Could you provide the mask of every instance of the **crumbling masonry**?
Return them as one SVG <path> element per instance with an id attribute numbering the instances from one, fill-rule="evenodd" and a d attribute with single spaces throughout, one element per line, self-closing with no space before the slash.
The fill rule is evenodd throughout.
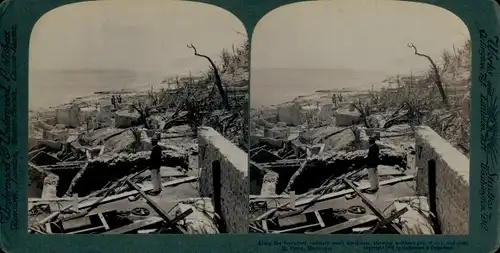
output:
<path id="1" fill-rule="evenodd" d="M 248 176 L 248 154 L 236 146 L 213 129 L 206 127 L 201 127 L 198 134 L 199 152 L 200 181 L 199 184 L 201 197 L 210 197 L 214 206 L 215 212 L 222 217 L 226 227 L 227 233 L 248 233 L 248 205 L 249 201 Z"/>
<path id="2" fill-rule="evenodd" d="M 429 201 L 429 206 L 432 212 L 436 214 L 438 222 L 443 234 L 454 235 L 461 235 L 468 234 L 469 214 L 469 159 L 436 133 L 430 127 L 419 127 L 417 131 L 416 142 L 416 162 L 417 170 L 417 194 L 423 196 L 427 196 Z"/>

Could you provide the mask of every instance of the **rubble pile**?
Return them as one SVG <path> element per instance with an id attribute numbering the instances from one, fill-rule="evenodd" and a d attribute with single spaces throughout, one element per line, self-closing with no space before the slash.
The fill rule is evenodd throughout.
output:
<path id="1" fill-rule="evenodd" d="M 192 233 L 222 233 L 210 198 L 201 198 L 198 186 L 199 175 L 197 131 L 200 126 L 210 126 L 238 146 L 246 148 L 247 122 L 244 118 L 248 104 L 248 45 L 233 50 L 233 54 L 224 53 L 221 66 L 216 66 L 210 59 L 211 69 L 205 75 L 176 78 L 162 81 L 161 90 L 135 91 L 115 91 L 97 92 L 91 96 L 78 98 L 66 105 L 31 113 L 29 135 L 29 234 L 83 234 Z M 152 143 L 152 137 L 159 137 L 161 150 L 161 162 L 160 173 L 163 189 L 159 195 L 149 194 L 153 189 L 150 172 Z M 193 45 L 195 56 L 200 56 Z"/>
<path id="2" fill-rule="evenodd" d="M 369 128 L 365 126 L 363 118 L 343 120 L 340 126 L 335 123 L 337 105 L 328 105 L 333 110 L 331 124 L 310 125 L 315 119 L 308 118 L 297 125 L 297 119 L 283 118 L 290 121 L 278 121 L 266 107 L 265 112 L 253 112 L 252 124 L 251 159 L 251 185 L 256 187 L 251 187 L 251 231 L 258 233 L 314 233 L 321 234 L 344 233 L 417 233 L 417 227 L 403 229 L 400 220 L 416 218 L 427 221 L 433 226 L 430 216 L 424 217 L 410 205 L 400 204 L 389 213 L 384 209 L 401 198 L 416 195 L 413 186 L 416 169 L 414 165 L 414 134 L 410 126 L 402 124 L 384 128 Z M 368 141 L 368 136 L 376 136 L 379 149 L 379 163 L 377 167 L 381 187 L 375 196 L 362 192 L 369 188 L 367 165 L 366 159 L 370 145 Z M 312 104 L 303 97 L 295 101 L 296 116 L 302 114 L 301 105 Z M 342 113 L 349 112 L 349 102 L 339 107 Z M 353 101 L 355 97 L 344 93 L 345 101 Z M 428 234 L 434 234 L 435 230 L 421 229 Z M 330 102 L 325 99 L 323 103 Z M 262 117 L 267 114 L 272 116 Z"/>
<path id="3" fill-rule="evenodd" d="M 434 216 L 424 204 L 428 201 L 416 193 L 414 180 L 416 176 L 415 153 L 415 126 L 426 124 L 464 153 L 468 153 L 469 121 L 470 41 L 452 57 L 447 53 L 437 77 L 434 69 L 420 76 L 397 77 L 384 80 L 387 87 L 380 90 L 359 91 L 346 89 L 327 91 L 318 91 L 310 95 L 300 96 L 290 102 L 259 109 L 252 109 L 251 116 L 250 158 L 251 198 L 251 231 L 257 233 L 309 233 L 314 234 L 359 233 L 430 234 L 441 233 Z M 370 164 L 368 158 L 369 137 L 375 140 L 379 150 L 377 165 Z M 376 192 L 364 191 L 370 189 L 369 172 L 375 165 L 378 172 L 379 188 Z M 443 92 L 437 92 L 435 82 L 446 86 Z"/>

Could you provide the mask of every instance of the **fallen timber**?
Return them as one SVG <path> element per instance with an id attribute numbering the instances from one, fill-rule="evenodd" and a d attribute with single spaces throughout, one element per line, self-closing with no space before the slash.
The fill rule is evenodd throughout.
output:
<path id="1" fill-rule="evenodd" d="M 393 223 L 392 222 L 391 218 L 394 219 L 393 217 L 389 217 L 389 219 L 385 217 L 384 216 L 383 212 L 374 205 L 371 200 L 370 200 L 355 186 L 353 184 L 350 180 L 346 179 L 344 179 L 344 181 L 351 189 L 355 191 L 358 196 L 361 197 L 362 201 L 367 205 L 377 217 L 381 220 L 382 224 L 384 224 L 388 223 L 388 224 L 392 230 L 393 230 L 399 234 L 403 234 L 403 233 L 399 227 L 398 227 Z M 399 215 L 405 214 L 403 213 L 407 211 L 406 207 L 403 211 L 397 212 L 400 213 Z"/>
<path id="2" fill-rule="evenodd" d="M 160 217 L 164 220 L 166 224 L 161 228 L 168 228 L 171 226 L 175 225 L 179 231 L 180 231 L 185 234 L 188 233 L 181 227 L 176 225 L 178 221 L 179 221 L 188 215 L 194 211 L 190 209 L 181 215 L 183 218 L 179 218 L 172 220 L 170 220 L 167 214 L 143 191 L 134 183 L 132 182 L 128 179 L 126 179 L 126 183 L 138 192 L 147 202 Z"/>
<path id="3" fill-rule="evenodd" d="M 340 191 L 322 195 L 310 196 L 312 195 L 304 195 L 300 197 L 295 203 L 295 207 L 306 205 L 316 201 L 321 201 L 341 197 L 350 194 L 355 193 L 355 190 L 351 189 L 348 189 Z M 413 175 L 406 176 L 382 181 L 378 184 L 381 186 L 395 184 L 401 182 L 412 180 L 415 179 Z M 254 220 L 262 220 L 266 218 L 275 212 L 279 209 L 285 207 L 291 203 L 286 203 L 276 208 L 271 209 Z M 249 196 L 253 200 L 266 200 L 280 198 L 288 198 L 291 196 L 281 196 Z M 358 187 L 359 190 L 365 190 L 369 188 L 369 185 L 366 185 Z"/>
<path id="4" fill-rule="evenodd" d="M 307 164 L 303 167 L 308 168 L 314 167 L 317 168 L 326 168 L 332 166 L 340 166 L 339 163 L 346 163 L 348 167 L 357 165 L 361 166 L 365 163 L 364 159 L 368 156 L 368 150 L 356 150 L 358 151 L 346 152 L 337 152 L 333 154 L 323 154 L 316 156 L 307 159 Z M 379 157 L 381 165 L 400 165 L 406 167 L 406 153 L 402 151 L 400 152 L 389 149 L 381 149 Z M 306 159 L 284 159 L 273 162 L 265 163 L 258 163 L 259 166 L 266 169 L 295 168 L 299 168 Z"/>
<path id="5" fill-rule="evenodd" d="M 79 172 L 77 177 L 72 180 L 70 187 L 66 192 L 66 196 L 72 193 L 77 193 L 80 195 L 84 195 L 88 194 L 94 190 L 102 188 L 108 183 L 123 177 L 131 173 L 134 173 L 149 164 L 150 151 L 143 151 L 131 154 L 122 153 L 109 155 L 105 155 L 89 161 L 85 169 Z M 188 156 L 177 152 L 167 150 L 162 152 L 162 166 L 169 166 L 174 167 L 179 166 L 185 168 L 189 166 Z M 92 182 L 91 188 L 89 185 L 81 182 Z"/>
<path id="6" fill-rule="evenodd" d="M 68 170 L 77 170 L 82 168 L 86 163 L 86 161 L 73 161 L 69 162 L 59 162 L 55 164 L 51 165 L 38 166 L 42 169 L 46 171 Z"/>

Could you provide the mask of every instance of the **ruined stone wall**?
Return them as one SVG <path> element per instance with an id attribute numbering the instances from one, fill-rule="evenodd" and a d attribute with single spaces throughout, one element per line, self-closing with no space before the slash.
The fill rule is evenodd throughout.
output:
<path id="1" fill-rule="evenodd" d="M 417 173 L 416 186 L 417 194 L 421 196 L 428 196 L 429 192 L 428 169 L 429 161 L 435 161 L 436 179 L 436 202 L 437 216 L 443 234 L 448 234 L 459 235 L 468 234 L 469 210 L 469 159 L 440 136 L 429 127 L 418 127 L 416 135 L 416 159 Z"/>
<path id="2" fill-rule="evenodd" d="M 278 121 L 287 123 L 288 125 L 297 126 L 302 124 L 301 117 L 301 111 L 302 109 L 300 105 L 296 104 L 291 104 L 293 105 L 290 105 L 278 107 L 277 111 L 278 111 L 277 115 Z"/>
<path id="3" fill-rule="evenodd" d="M 57 124 L 64 124 L 65 126 L 72 127 L 79 127 L 80 125 L 79 116 L 80 112 L 80 108 L 78 106 L 74 105 L 73 106 L 69 106 L 61 108 L 56 108 L 56 113 L 55 120 Z"/>
<path id="4" fill-rule="evenodd" d="M 249 200 L 248 157 L 247 153 L 240 149 L 211 128 L 201 127 L 198 133 L 199 155 L 199 166 L 201 171 L 199 184 L 199 190 L 202 197 L 211 197 L 215 207 L 213 196 L 214 191 L 213 184 L 213 175 L 212 171 L 214 162 L 219 161 L 220 165 L 221 193 L 221 201 L 222 217 L 225 221 L 228 233 L 248 233 L 248 212 Z"/>

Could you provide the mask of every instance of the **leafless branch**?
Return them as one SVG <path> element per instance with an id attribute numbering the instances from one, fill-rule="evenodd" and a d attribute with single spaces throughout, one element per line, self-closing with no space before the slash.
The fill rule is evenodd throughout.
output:
<path id="1" fill-rule="evenodd" d="M 194 53 L 195 56 L 202 57 L 208 60 L 212 67 L 214 71 L 215 79 L 215 83 L 217 87 L 225 105 L 228 110 L 230 109 L 229 101 L 226 93 L 222 85 L 222 83 L 219 72 L 215 64 L 210 57 L 198 53 L 196 47 L 192 44 L 188 44 L 187 47 L 193 49 Z"/>
<path id="2" fill-rule="evenodd" d="M 439 91 L 442 98 L 443 104 L 448 105 L 448 99 L 443 87 L 442 82 L 441 76 L 440 76 L 438 67 L 437 66 L 430 56 L 420 53 L 418 51 L 415 45 L 411 43 L 410 42 L 407 46 L 414 49 L 414 53 L 415 55 L 423 57 L 427 59 L 430 63 L 434 72 L 435 78 L 434 82 L 436 85 Z"/>

